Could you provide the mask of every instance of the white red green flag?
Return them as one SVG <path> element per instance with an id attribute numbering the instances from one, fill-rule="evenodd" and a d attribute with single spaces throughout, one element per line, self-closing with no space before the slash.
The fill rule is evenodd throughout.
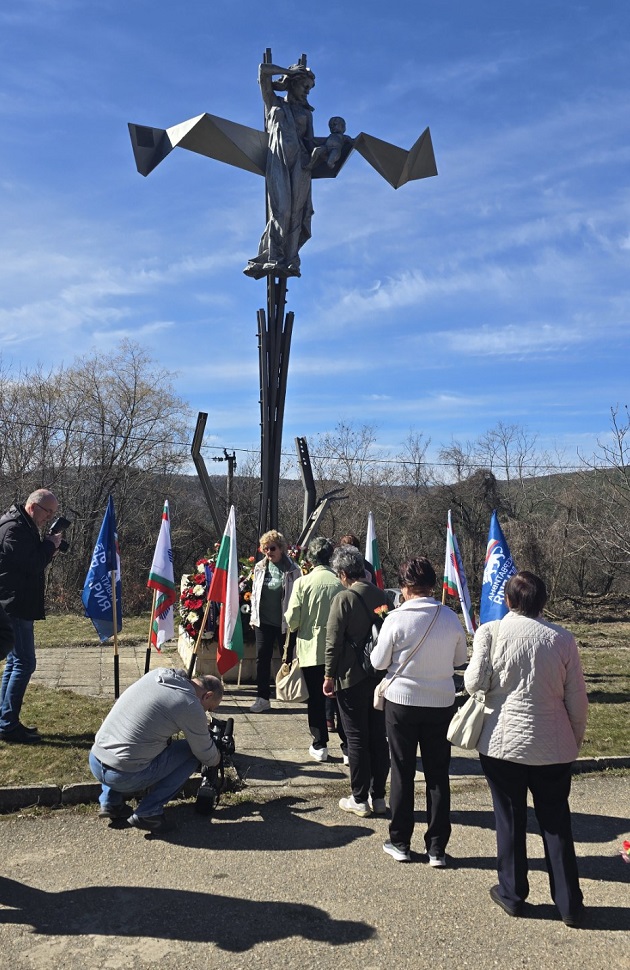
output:
<path id="1" fill-rule="evenodd" d="M 152 647 L 160 651 L 162 644 L 174 637 L 174 604 L 176 599 L 170 531 L 169 506 L 165 499 L 160 530 L 151 567 L 147 586 L 157 592 L 151 626 L 150 643 Z"/>
<path id="2" fill-rule="evenodd" d="M 384 589 L 383 573 L 376 534 L 374 516 L 370 510 L 368 517 L 368 522 L 366 538 L 365 559 L 369 561 L 373 566 L 376 578 L 376 584 L 380 589 Z"/>
<path id="3" fill-rule="evenodd" d="M 470 635 L 474 633 L 477 626 L 472 606 L 463 565 L 456 537 L 452 527 L 451 513 L 449 509 L 446 542 L 446 553 L 443 588 L 448 595 L 453 596 L 458 595 L 466 628 Z"/>
<path id="4" fill-rule="evenodd" d="M 219 673 L 223 675 L 243 659 L 244 649 L 239 597 L 238 574 L 238 562 L 236 540 L 235 509 L 232 505 L 221 542 L 208 594 L 208 599 L 222 604 L 219 620 L 219 645 L 217 649 L 217 666 Z"/>

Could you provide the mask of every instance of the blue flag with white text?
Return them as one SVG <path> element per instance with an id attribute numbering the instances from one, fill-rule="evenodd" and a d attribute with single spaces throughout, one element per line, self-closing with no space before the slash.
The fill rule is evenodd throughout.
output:
<path id="1" fill-rule="evenodd" d="M 508 579 L 517 572 L 509 548 L 499 524 L 496 509 L 492 514 L 489 531 L 482 585 L 480 605 L 480 624 L 500 619 L 507 614 L 508 608 L 505 603 L 504 588 Z"/>
<path id="2" fill-rule="evenodd" d="M 115 572 L 115 584 L 117 632 L 122 631 L 122 612 L 120 562 L 113 498 L 110 496 L 82 593 L 82 600 L 85 610 L 85 615 L 91 619 L 102 643 L 114 635 L 112 583 L 112 572 Z"/>

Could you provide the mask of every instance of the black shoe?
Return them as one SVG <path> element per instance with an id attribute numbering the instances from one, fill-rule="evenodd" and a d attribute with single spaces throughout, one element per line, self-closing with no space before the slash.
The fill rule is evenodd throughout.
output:
<path id="1" fill-rule="evenodd" d="M 522 903 L 518 903 L 513 906 L 511 906 L 503 900 L 499 893 L 501 888 L 497 885 L 490 888 L 489 892 L 491 899 L 509 915 L 513 917 L 519 917 L 522 915 L 523 905 Z"/>
<path id="2" fill-rule="evenodd" d="M 585 914 L 585 909 L 583 905 L 576 913 L 562 918 L 563 923 L 568 927 L 573 928 L 579 928 L 583 925 Z"/>
<path id="3" fill-rule="evenodd" d="M 98 815 L 99 818 L 104 819 L 128 819 L 133 812 L 133 810 L 131 806 L 125 803 L 109 808 L 100 808 Z"/>
<path id="4" fill-rule="evenodd" d="M 39 734 L 38 730 L 36 726 L 27 726 L 20 722 L 19 723 L 19 727 L 29 734 Z"/>
<path id="5" fill-rule="evenodd" d="M 164 814 L 155 816 L 143 817 L 133 813 L 128 817 L 127 822 L 131 827 L 146 831 L 154 835 L 160 835 L 175 830 L 176 826 L 173 822 L 168 820 Z"/>
<path id="6" fill-rule="evenodd" d="M 41 743 L 41 737 L 38 733 L 29 731 L 19 723 L 17 727 L 9 731 L 0 731 L 0 740 L 6 743 L 33 744 L 37 744 Z"/>

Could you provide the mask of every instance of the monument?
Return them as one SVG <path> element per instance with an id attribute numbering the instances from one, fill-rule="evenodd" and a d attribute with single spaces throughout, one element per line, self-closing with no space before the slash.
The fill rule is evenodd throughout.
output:
<path id="1" fill-rule="evenodd" d="M 267 308 L 257 310 L 258 330 L 261 422 L 261 485 L 259 515 L 259 536 L 271 528 L 278 528 L 278 499 L 283 421 L 291 338 L 294 314 L 286 311 L 287 279 L 301 276 L 300 249 L 311 236 L 312 179 L 336 178 L 352 152 L 358 152 L 395 189 L 410 181 L 437 175 L 429 128 L 425 129 L 409 152 L 362 132 L 353 139 L 346 134 L 346 121 L 338 116 L 330 118 L 328 135 L 315 136 L 309 95 L 315 84 L 315 77 L 303 53 L 297 63 L 287 68 L 274 65 L 268 48 L 257 73 L 264 107 L 265 127 L 262 131 L 205 113 L 166 129 L 128 124 L 137 168 L 145 177 L 177 146 L 232 165 L 265 177 L 266 223 L 256 255 L 249 260 L 243 272 L 249 277 L 267 280 Z"/>

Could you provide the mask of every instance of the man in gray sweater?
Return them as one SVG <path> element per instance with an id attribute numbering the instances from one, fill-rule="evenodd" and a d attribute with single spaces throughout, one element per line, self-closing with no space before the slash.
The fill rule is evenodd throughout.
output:
<path id="1" fill-rule="evenodd" d="M 215 711 L 223 698 L 223 686 L 219 679 L 209 674 L 190 680 L 183 669 L 156 668 L 128 687 L 117 701 L 99 729 L 89 756 L 90 769 L 102 786 L 99 817 L 109 819 L 126 819 L 129 825 L 158 835 L 169 831 L 175 826 L 164 816 L 164 805 L 177 793 L 199 764 L 214 766 L 220 761 L 220 754 L 210 734 L 206 713 Z M 124 796 L 148 789 L 134 812 L 124 801 Z M 172 736 L 182 732 L 186 739 L 172 741 Z"/>

